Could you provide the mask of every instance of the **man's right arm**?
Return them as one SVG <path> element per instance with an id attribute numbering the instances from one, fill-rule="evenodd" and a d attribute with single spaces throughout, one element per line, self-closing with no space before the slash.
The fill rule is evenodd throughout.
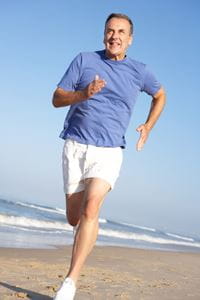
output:
<path id="1" fill-rule="evenodd" d="M 52 102 L 54 107 L 58 108 L 59 107 L 63 107 L 79 102 L 87 99 L 83 91 L 66 91 L 61 88 L 57 88 L 54 93 L 53 96 Z"/>
<path id="2" fill-rule="evenodd" d="M 96 75 L 94 80 L 84 89 L 83 90 L 71 91 L 67 91 L 59 87 L 54 91 L 52 102 L 54 107 L 63 107 L 77 103 L 88 99 L 95 94 L 101 91 L 101 90 L 105 85 L 106 84 L 105 80 L 101 79 L 100 80 L 98 75 Z"/>

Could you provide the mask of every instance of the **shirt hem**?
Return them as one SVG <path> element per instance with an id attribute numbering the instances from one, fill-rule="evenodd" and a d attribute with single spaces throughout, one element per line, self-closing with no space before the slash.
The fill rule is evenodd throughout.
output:
<path id="1" fill-rule="evenodd" d="M 95 143 L 94 141 L 88 140 L 84 140 L 79 138 L 75 136 L 66 135 L 66 136 L 61 134 L 59 137 L 63 139 L 63 140 L 70 139 L 82 144 L 88 145 L 92 145 L 98 147 L 102 147 L 113 148 L 122 147 L 120 148 L 124 149 L 126 145 L 125 144 L 119 145 L 121 144 L 114 145 L 110 145 L 102 143 Z"/>

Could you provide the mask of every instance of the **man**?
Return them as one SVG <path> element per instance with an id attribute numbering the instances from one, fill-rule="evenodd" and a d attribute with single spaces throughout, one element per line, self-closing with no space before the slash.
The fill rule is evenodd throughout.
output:
<path id="1" fill-rule="evenodd" d="M 128 16 L 120 14 L 111 14 L 107 19 L 105 24 L 104 39 L 105 50 L 88 53 L 80 53 L 72 62 L 59 84 L 53 96 L 53 106 L 58 107 L 70 106 L 61 136 L 65 141 L 63 153 L 63 165 L 64 187 L 66 196 L 67 216 L 68 222 L 73 226 L 77 226 L 70 267 L 65 280 L 55 296 L 56 300 L 69 300 L 74 299 L 78 277 L 81 269 L 96 240 L 98 231 L 98 219 L 100 208 L 107 193 L 113 188 L 121 167 L 122 157 L 122 150 L 125 146 L 125 134 L 137 95 L 142 91 L 152 96 L 152 105 L 146 122 L 136 129 L 141 134 L 136 147 L 140 151 L 148 137 L 149 133 L 159 117 L 165 103 L 165 95 L 162 87 L 145 65 L 126 56 L 126 52 L 133 39 L 133 25 Z"/>

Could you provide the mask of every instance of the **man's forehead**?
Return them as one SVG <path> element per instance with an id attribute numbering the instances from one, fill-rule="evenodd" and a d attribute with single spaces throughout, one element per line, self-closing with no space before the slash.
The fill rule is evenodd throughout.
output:
<path id="1" fill-rule="evenodd" d="M 123 28 L 128 28 L 129 30 L 130 26 L 130 22 L 129 24 L 128 20 L 121 18 L 116 18 L 115 17 L 111 18 L 108 22 L 107 21 L 106 28 L 110 28 L 115 27 L 125 29 Z"/>

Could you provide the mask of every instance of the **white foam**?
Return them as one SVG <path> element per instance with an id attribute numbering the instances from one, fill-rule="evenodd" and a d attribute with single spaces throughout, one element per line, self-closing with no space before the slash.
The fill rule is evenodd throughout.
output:
<path id="1" fill-rule="evenodd" d="M 193 238 L 185 237 L 175 234 L 170 233 L 166 233 L 166 235 L 176 238 L 183 240 L 194 242 L 194 239 Z"/>
<path id="2" fill-rule="evenodd" d="M 32 227 L 50 229 L 70 230 L 72 230 L 72 225 L 71 227 L 68 223 L 56 222 L 46 221 L 42 221 L 37 219 L 24 217 L 14 216 L 12 216 L 0 214 L 0 223 L 14 226 L 14 225 L 26 227 Z M 99 218 L 99 223 L 105 223 L 107 222 L 106 219 Z"/>
<path id="3" fill-rule="evenodd" d="M 105 236 L 118 238 L 132 240 L 142 241 L 151 243 L 162 244 L 167 244 L 185 246 L 192 247 L 196 247 L 200 248 L 200 243 L 194 242 L 194 243 L 187 241 L 189 242 L 170 240 L 166 239 L 157 237 L 153 237 L 149 235 L 133 233 L 128 233 L 117 231 L 100 229 L 99 232 L 101 235 Z"/>
<path id="4" fill-rule="evenodd" d="M 37 219 L 29 218 L 25 217 L 13 216 L 4 215 L 0 214 L 0 223 L 3 224 L 10 225 L 14 227 L 17 226 L 21 226 L 27 228 L 28 231 L 29 229 L 28 228 L 32 227 L 36 228 L 53 229 L 72 231 L 73 229 L 74 228 L 67 223 L 57 222 L 46 221 L 42 221 Z M 108 222 L 104 219 L 100 219 L 99 222 L 101 223 L 105 223 Z M 39 230 L 36 232 L 40 232 Z M 34 230 L 32 229 L 31 229 L 32 231 Z"/>
<path id="5" fill-rule="evenodd" d="M 72 226 L 66 223 L 56 222 L 46 221 L 42 221 L 25 217 L 12 216 L 2 215 L 0 213 L 0 223 L 10 225 L 16 226 L 31 227 L 49 229 L 58 229 L 63 230 L 72 231 Z"/>
<path id="6" fill-rule="evenodd" d="M 156 230 L 156 229 L 148 227 L 136 225 L 135 224 L 123 223 L 125 222 L 121 223 L 118 224 L 120 224 L 135 228 L 137 228 L 147 230 L 153 232 L 157 231 Z"/>
<path id="7" fill-rule="evenodd" d="M 107 220 L 102 218 L 99 218 L 99 223 L 103 223 L 103 224 L 107 223 Z"/>
<path id="8" fill-rule="evenodd" d="M 64 211 L 64 210 L 56 208 L 47 208 L 32 204 L 30 204 L 22 202 L 16 202 L 16 204 L 26 207 L 37 209 L 43 211 L 47 211 L 52 213 L 65 214 Z"/>
<path id="9" fill-rule="evenodd" d="M 35 229 L 28 227 L 29 228 L 16 226 L 15 225 L 1 224 L 2 227 L 4 227 L 18 230 L 28 232 L 40 233 L 41 235 L 41 233 L 44 234 L 59 234 L 63 233 L 63 230 L 49 230 Z"/>
<path id="10" fill-rule="evenodd" d="M 56 211 L 63 215 L 66 215 L 66 211 L 64 209 L 58 208 L 56 206 L 55 210 L 56 208 Z"/>
<path id="11" fill-rule="evenodd" d="M 33 230 L 37 228 L 38 232 L 42 231 L 46 229 L 51 230 L 55 233 L 61 231 L 72 231 L 72 226 L 66 223 L 49 221 L 43 221 L 36 219 L 28 218 L 26 217 L 12 216 L 0 214 L 0 224 L 4 225 L 8 225 L 15 228 L 19 227 L 23 230 Z M 129 232 L 124 232 L 124 231 L 104 229 L 100 228 L 99 233 L 100 235 L 113 238 L 125 239 L 135 241 L 142 241 L 148 243 L 172 245 L 192 247 L 196 247 L 200 248 L 200 243 L 196 242 L 191 239 L 183 240 L 174 240 L 165 238 L 150 236 L 152 235 Z M 105 223 L 106 219 L 100 219 L 100 222 Z"/>

